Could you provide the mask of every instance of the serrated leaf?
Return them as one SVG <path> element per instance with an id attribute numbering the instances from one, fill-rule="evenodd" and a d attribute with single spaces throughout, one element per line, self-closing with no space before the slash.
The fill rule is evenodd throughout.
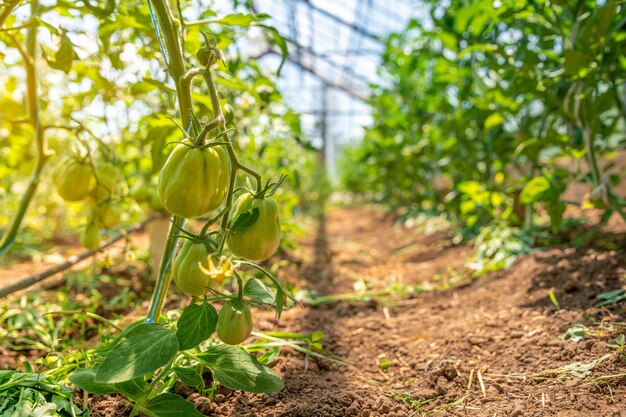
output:
<path id="1" fill-rule="evenodd" d="M 271 370 L 261 363 L 253 356 L 241 349 L 235 346 L 223 345 L 212 346 L 207 352 L 198 355 L 198 357 L 203 363 L 211 368 L 220 384 L 228 388 L 235 390 L 242 390 L 255 393 L 270 393 L 280 391 L 284 386 L 283 381 L 274 374 Z"/>
<path id="2" fill-rule="evenodd" d="M 217 312 L 213 306 L 206 302 L 201 305 L 196 304 L 192 304 L 184 309 L 178 321 L 177 325 L 178 329 L 176 335 L 179 342 L 179 350 L 185 350 L 193 348 L 208 339 L 215 330 L 217 322 L 218 316 Z"/>
<path id="3" fill-rule="evenodd" d="M 260 214 L 260 210 L 257 206 L 251 209 L 239 214 L 233 221 L 230 228 L 231 232 L 236 233 L 240 233 L 245 231 L 254 225 L 257 221 Z"/>
<path id="4" fill-rule="evenodd" d="M 141 411 L 151 417 L 204 417 L 201 413 L 197 411 L 194 405 L 190 402 L 177 395 L 168 393 L 164 393 L 152 399 L 148 403 Z"/>
<path id="5" fill-rule="evenodd" d="M 202 378 L 195 369 L 179 367 L 174 367 L 173 370 L 182 381 L 187 385 L 191 387 L 195 387 L 200 385 L 204 382 Z"/>
<path id="6" fill-rule="evenodd" d="M 244 296 L 246 296 L 259 303 L 266 304 L 273 304 L 275 296 L 272 290 L 267 287 L 262 281 L 256 278 L 250 278 L 246 283 L 243 292 Z"/>
<path id="7" fill-rule="evenodd" d="M 95 377 L 95 383 L 116 383 L 128 381 L 151 373 L 168 363 L 178 352 L 179 345 L 175 331 L 154 323 L 145 323 L 135 328 L 126 335 L 126 339 L 110 351 L 104 362 L 106 366 L 99 368 Z"/>

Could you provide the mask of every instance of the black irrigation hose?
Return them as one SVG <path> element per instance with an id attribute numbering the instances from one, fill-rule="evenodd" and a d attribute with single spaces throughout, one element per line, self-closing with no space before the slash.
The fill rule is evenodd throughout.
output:
<path id="1" fill-rule="evenodd" d="M 95 250 L 86 251 L 70 257 L 64 262 L 58 265 L 52 267 L 42 272 L 29 276 L 5 287 L 0 288 L 0 299 L 12 293 L 28 287 L 69 268 L 83 260 L 95 255 L 100 251 L 112 245 L 125 237 L 129 234 L 143 229 L 146 225 L 152 221 L 163 217 L 163 214 L 156 214 L 149 217 L 143 221 L 135 224 L 128 228 L 122 233 L 117 234 L 107 241 L 103 243 Z"/>

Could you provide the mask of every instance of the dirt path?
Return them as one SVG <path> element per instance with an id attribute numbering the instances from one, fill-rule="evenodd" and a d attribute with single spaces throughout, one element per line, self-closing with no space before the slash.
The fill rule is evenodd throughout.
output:
<path id="1" fill-rule="evenodd" d="M 626 366 L 624 355 L 605 345 L 620 332 L 622 306 L 613 306 L 611 310 L 593 308 L 595 295 L 624 286 L 626 267 L 625 252 L 603 252 L 592 249 L 553 249 L 522 258 L 507 271 L 490 275 L 463 287 L 448 291 L 413 294 L 408 298 L 375 302 L 341 302 L 287 311 L 278 325 L 281 330 L 308 332 L 323 331 L 323 346 L 353 365 L 345 366 L 285 351 L 272 366 L 285 380 L 286 388 L 276 395 L 231 394 L 204 408 L 208 415 L 264 416 L 395 416 L 420 415 L 422 411 L 433 410 L 435 415 L 458 416 L 626 416 L 626 378 L 614 377 L 600 383 L 595 377 L 624 373 Z M 434 275 L 462 266 L 472 251 L 466 247 L 445 247 L 444 233 L 427 236 L 397 225 L 380 213 L 368 208 L 333 209 L 320 227 L 317 237 L 312 236 L 303 249 L 304 265 L 301 272 L 310 288 L 326 294 L 351 292 L 355 282 L 365 283 L 374 288 L 385 288 L 392 281 L 410 285 L 430 281 Z M 569 326 L 577 322 L 588 325 L 591 333 L 578 343 L 561 339 Z M 276 323 L 267 316 L 256 323 L 259 330 L 276 330 Z M 558 313 L 547 295 L 551 288 L 562 306 Z M 192 395 L 197 404 L 203 401 Z"/>

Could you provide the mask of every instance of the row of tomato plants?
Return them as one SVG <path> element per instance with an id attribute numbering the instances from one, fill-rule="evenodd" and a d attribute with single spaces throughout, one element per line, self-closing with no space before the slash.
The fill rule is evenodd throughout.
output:
<path id="1" fill-rule="evenodd" d="M 492 236 L 499 227 L 530 238 L 555 234 L 572 225 L 564 220 L 568 186 L 579 183 L 587 187 L 587 194 L 576 203 L 603 209 L 602 224 L 615 212 L 624 217 L 624 196 L 614 190 L 623 178 L 623 171 L 613 159 L 624 144 L 626 112 L 626 25 L 623 2 L 609 0 L 605 2 L 552 0 L 490 1 L 466 2 L 454 0 L 446 4 L 434 1 L 426 2 L 428 14 L 411 22 L 406 29 L 387 38 L 381 68 L 382 83 L 375 88 L 371 101 L 374 120 L 360 143 L 345 148 L 343 184 L 349 190 L 386 205 L 391 209 L 404 209 L 442 213 L 460 227 L 467 238 L 482 233 Z"/>

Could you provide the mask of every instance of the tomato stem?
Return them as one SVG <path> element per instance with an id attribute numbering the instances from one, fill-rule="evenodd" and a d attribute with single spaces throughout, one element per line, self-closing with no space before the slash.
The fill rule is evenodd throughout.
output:
<path id="1" fill-rule="evenodd" d="M 13 219 L 0 240 L 0 255 L 8 251 L 15 242 L 20 226 L 39 185 L 40 177 L 46 163 L 52 154 L 48 149 L 44 129 L 40 119 L 39 110 L 39 101 L 37 87 L 38 82 L 36 69 L 37 51 L 37 24 L 28 29 L 26 41 L 26 50 L 9 32 L 7 35 L 15 45 L 23 59 L 26 72 L 26 89 L 28 113 L 28 120 L 33 126 L 37 152 L 35 168 Z M 40 13 L 40 3 L 34 0 L 31 4 L 31 14 L 33 19 Z M 2 13 L 0 27 L 7 17 L 6 12 L 11 10 L 17 2 L 12 2 L 6 6 L 5 13 Z"/>
<path id="2" fill-rule="evenodd" d="M 165 37 L 167 53 L 169 57 L 169 70 L 175 84 L 182 124 L 186 129 L 191 121 L 189 111 L 193 110 L 190 88 L 183 88 L 183 80 L 185 76 L 185 67 L 183 59 L 183 53 L 178 35 L 179 29 L 176 25 L 166 0 L 151 0 Z M 160 266 L 151 301 L 147 322 L 156 322 L 161 313 L 163 305 L 171 280 L 171 276 L 168 271 L 172 261 L 178 240 L 178 229 L 184 227 L 185 219 L 177 216 L 173 216 Z"/>

